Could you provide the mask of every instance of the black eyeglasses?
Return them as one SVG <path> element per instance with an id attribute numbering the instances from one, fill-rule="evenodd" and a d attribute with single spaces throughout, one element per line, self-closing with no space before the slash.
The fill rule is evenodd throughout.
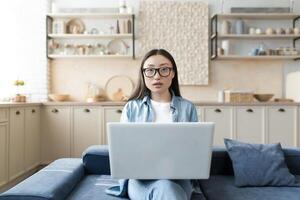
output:
<path id="1" fill-rule="evenodd" d="M 159 68 L 146 68 L 142 69 L 144 73 L 144 75 L 149 78 L 150 78 L 154 77 L 157 72 L 158 72 L 158 74 L 162 77 L 168 77 L 173 69 L 174 68 L 168 67 L 163 67 Z"/>

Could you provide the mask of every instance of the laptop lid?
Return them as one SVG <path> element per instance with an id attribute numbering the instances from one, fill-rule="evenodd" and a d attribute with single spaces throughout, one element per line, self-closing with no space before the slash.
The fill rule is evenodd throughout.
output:
<path id="1" fill-rule="evenodd" d="M 193 122 L 191 123 L 183 122 L 177 123 L 107 123 L 111 174 L 113 178 L 146 179 L 205 179 L 209 178 L 211 158 L 214 124 L 209 122 Z"/>

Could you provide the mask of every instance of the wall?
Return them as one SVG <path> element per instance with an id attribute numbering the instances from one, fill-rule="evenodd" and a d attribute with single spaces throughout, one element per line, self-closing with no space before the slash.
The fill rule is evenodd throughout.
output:
<path id="1" fill-rule="evenodd" d="M 210 63 L 210 78 L 209 85 L 205 86 L 181 86 L 183 96 L 191 100 L 198 101 L 216 101 L 217 97 L 217 91 L 224 88 L 243 89 L 250 89 L 259 92 L 263 92 L 274 93 L 276 97 L 282 97 L 284 93 L 284 76 L 283 72 L 285 63 L 284 61 L 215 61 Z M 104 88 L 106 81 L 112 76 L 122 74 L 129 76 L 135 82 L 137 78 L 137 71 L 140 63 L 140 59 L 133 60 L 123 59 L 90 59 L 87 65 L 86 60 L 55 60 L 51 62 L 51 91 L 57 93 L 67 93 L 71 94 L 73 100 L 84 100 L 87 90 L 86 82 L 93 82 Z M 57 4 L 70 7 L 97 7 L 102 6 L 107 7 L 118 6 L 118 0 L 109 1 L 81 0 L 54 0 Z M 249 1 L 227 0 L 225 3 L 225 12 L 229 12 L 230 6 L 288 6 L 290 1 L 274 0 L 268 0 L 264 1 L 260 0 Z M 209 4 L 211 14 L 217 13 L 221 13 L 219 0 L 204 0 Z M 133 6 L 136 12 L 139 5 L 138 1 L 128 0 L 128 4 Z M 300 12 L 300 0 L 295 3 L 295 12 Z"/>

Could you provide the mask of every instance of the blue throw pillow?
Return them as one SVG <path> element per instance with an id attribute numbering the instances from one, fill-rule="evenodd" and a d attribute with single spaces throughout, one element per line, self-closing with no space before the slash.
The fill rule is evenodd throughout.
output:
<path id="1" fill-rule="evenodd" d="M 274 144 L 251 144 L 229 139 L 224 139 L 224 142 L 233 165 L 235 180 L 235 185 L 238 186 L 296 186 L 296 180 L 295 176 L 290 173 L 285 162 L 284 155 L 280 143 Z"/>

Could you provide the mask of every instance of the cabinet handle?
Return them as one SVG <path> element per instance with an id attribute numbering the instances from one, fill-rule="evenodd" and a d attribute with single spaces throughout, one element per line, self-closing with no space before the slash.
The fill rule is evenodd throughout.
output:
<path id="1" fill-rule="evenodd" d="M 20 115 L 20 111 L 16 111 L 16 115 Z"/>
<path id="2" fill-rule="evenodd" d="M 217 108 L 218 109 L 213 110 L 218 113 L 219 113 L 223 112 L 221 110 Z"/>
<path id="3" fill-rule="evenodd" d="M 54 113 L 58 113 L 58 109 L 54 108 L 56 109 L 52 109 L 53 114 Z"/>
<path id="4" fill-rule="evenodd" d="M 118 113 L 122 113 L 122 111 L 123 110 L 119 109 L 115 111 Z"/>
<path id="5" fill-rule="evenodd" d="M 30 112 L 35 113 L 36 112 L 35 109 L 31 109 L 33 110 Z"/>
<path id="6" fill-rule="evenodd" d="M 285 112 L 285 109 L 281 108 L 277 110 L 280 112 Z"/>
<path id="7" fill-rule="evenodd" d="M 254 110 L 250 109 L 245 110 L 250 113 L 253 113 L 253 111 Z"/>
<path id="8" fill-rule="evenodd" d="M 91 111 L 88 109 L 84 109 L 85 112 L 89 113 Z"/>

